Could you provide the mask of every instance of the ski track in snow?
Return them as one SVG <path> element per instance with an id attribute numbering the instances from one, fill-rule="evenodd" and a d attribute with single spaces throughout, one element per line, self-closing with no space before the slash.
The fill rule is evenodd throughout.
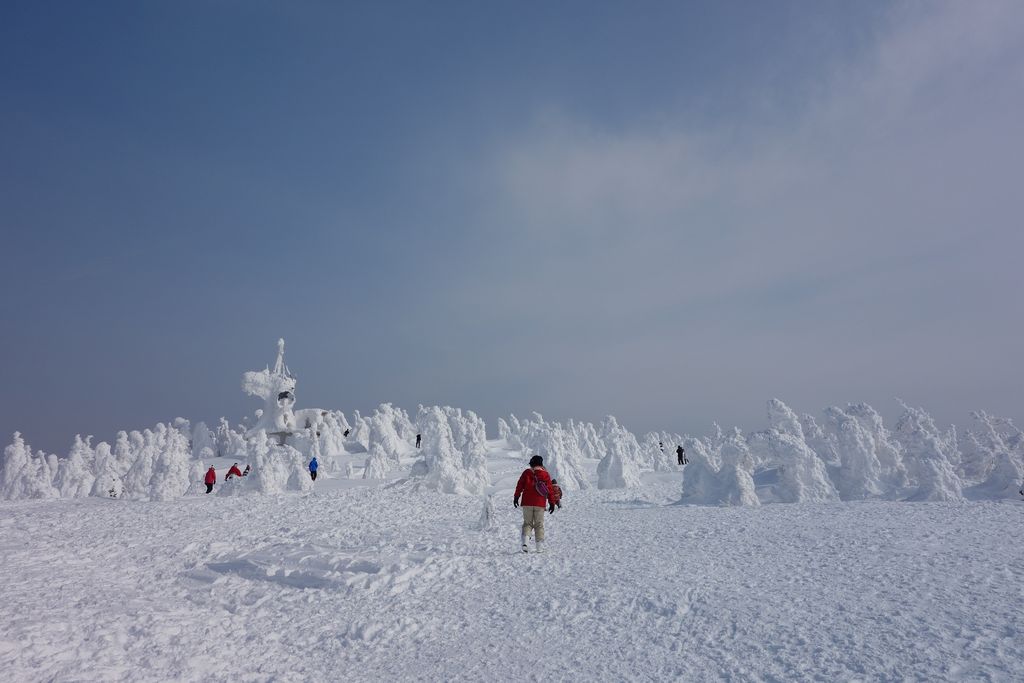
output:
<path id="1" fill-rule="evenodd" d="M 503 454 L 491 459 L 499 530 L 477 531 L 481 500 L 438 494 L 402 482 L 386 487 L 334 487 L 322 478 L 314 494 L 240 497 L 200 496 L 160 503 L 83 499 L 0 503 L 0 616 L 0 667 L 7 681 L 217 680 L 234 681 L 525 679 L 530 680 L 1018 680 L 1024 645 L 1019 614 L 1024 603 L 1024 552 L 1019 541 L 1024 505 L 1015 502 L 798 504 L 718 508 L 672 505 L 679 495 L 678 474 L 644 475 L 645 487 L 628 491 L 568 491 L 563 509 L 547 517 L 548 553 L 518 553 L 520 513 L 511 507 L 511 491 L 524 460 Z"/>

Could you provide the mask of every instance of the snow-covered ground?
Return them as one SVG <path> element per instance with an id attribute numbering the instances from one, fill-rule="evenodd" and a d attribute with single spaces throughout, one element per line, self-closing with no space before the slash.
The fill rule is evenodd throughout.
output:
<path id="1" fill-rule="evenodd" d="M 161 502 L 85 497 L 0 503 L 0 668 L 6 681 L 215 680 L 234 681 L 419 680 L 1019 680 L 1024 654 L 1024 549 L 1020 543 L 1024 503 L 1013 501 L 903 503 L 880 501 L 782 504 L 757 507 L 680 506 L 680 472 L 644 472 L 640 488 L 567 491 L 563 509 L 547 517 L 547 553 L 518 552 L 520 513 L 511 506 L 512 489 L 526 457 L 491 441 L 487 460 L 498 526 L 494 531 L 479 530 L 483 498 L 443 494 L 401 477 L 384 484 L 336 472 L 322 474 L 313 492 L 238 496 L 190 495 Z M 596 483 L 596 462 L 588 461 L 586 477 Z M 361 467 L 367 455 L 344 456 Z"/>

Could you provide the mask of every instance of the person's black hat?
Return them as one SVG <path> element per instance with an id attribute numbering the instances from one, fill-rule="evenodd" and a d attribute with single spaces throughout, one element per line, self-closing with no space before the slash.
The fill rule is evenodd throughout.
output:
<path id="1" fill-rule="evenodd" d="M 540 455 L 535 455 L 530 458 L 529 465 L 530 467 L 541 466 L 543 465 L 543 459 Z"/>

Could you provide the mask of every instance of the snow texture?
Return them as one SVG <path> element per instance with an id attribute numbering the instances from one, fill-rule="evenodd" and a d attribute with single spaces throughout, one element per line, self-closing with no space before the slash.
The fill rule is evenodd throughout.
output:
<path id="1" fill-rule="evenodd" d="M 688 681 L 1017 680 L 1024 650 L 1020 633 L 1024 548 L 1013 540 L 1024 522 L 1024 505 L 1016 502 L 906 503 L 871 501 L 738 507 L 676 506 L 679 472 L 644 473 L 638 490 L 588 488 L 574 493 L 572 506 L 546 517 L 546 554 L 523 554 L 517 549 L 521 514 L 511 506 L 511 492 L 528 454 L 492 442 L 487 458 L 495 501 L 490 513 L 480 496 L 449 496 L 399 480 L 385 486 L 369 480 L 318 479 L 316 493 L 186 496 L 155 504 L 100 497 L 0 502 L 0 545 L 3 549 L 4 581 L 0 582 L 0 669 L 10 681 L 185 681 L 468 680 Z M 596 462 L 589 459 L 587 475 L 593 485 Z"/>

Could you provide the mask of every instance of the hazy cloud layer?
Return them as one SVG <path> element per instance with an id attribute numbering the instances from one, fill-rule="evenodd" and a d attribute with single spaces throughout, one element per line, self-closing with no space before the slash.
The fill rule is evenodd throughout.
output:
<path id="1" fill-rule="evenodd" d="M 493 146 L 479 224 L 509 255 L 506 263 L 487 263 L 466 297 L 525 328 L 493 360 L 523 343 L 537 350 L 537 380 L 556 372 L 562 379 L 542 392 L 551 406 L 584 404 L 591 415 L 605 405 L 638 422 L 701 418 L 750 416 L 769 395 L 780 394 L 810 409 L 827 400 L 884 400 L 897 393 L 934 408 L 949 419 L 973 403 L 1020 411 L 1017 387 L 1022 376 L 1011 349 L 1024 332 L 1020 298 L 1024 281 L 1016 264 L 1023 244 L 1018 170 L 1024 147 L 1018 118 L 1024 106 L 1024 10 L 1018 2 L 914 4 L 895 9 L 874 47 L 830 74 L 804 108 L 773 120 L 738 118 L 717 127 L 687 125 L 685 121 L 610 130 L 552 107 Z"/>

